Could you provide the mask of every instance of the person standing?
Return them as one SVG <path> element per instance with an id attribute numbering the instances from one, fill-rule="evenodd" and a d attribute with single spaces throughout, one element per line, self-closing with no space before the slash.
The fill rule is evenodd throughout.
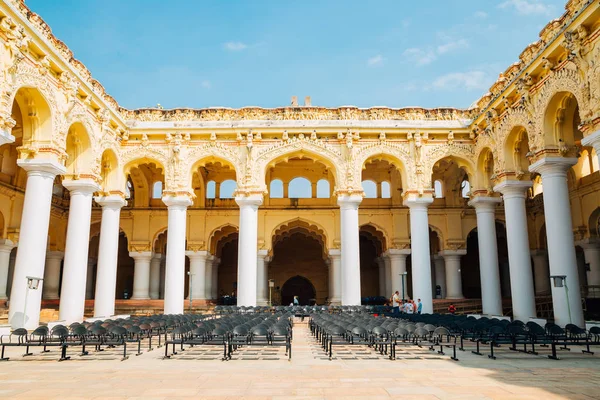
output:
<path id="1" fill-rule="evenodd" d="M 413 314 L 414 312 L 414 306 L 413 302 L 409 301 L 407 301 L 406 306 L 406 311 L 404 311 L 408 314 Z"/>
<path id="2" fill-rule="evenodd" d="M 417 313 L 420 314 L 421 314 L 422 310 L 422 306 L 421 299 L 418 299 L 417 306 Z"/>
<path id="3" fill-rule="evenodd" d="M 451 303 L 448 308 L 448 312 L 451 314 L 455 314 L 456 312 L 456 308 L 453 303 Z"/>
<path id="4" fill-rule="evenodd" d="M 392 297 L 393 313 L 396 316 L 400 314 L 400 309 L 401 301 L 398 290 L 397 292 L 396 290 Z"/>

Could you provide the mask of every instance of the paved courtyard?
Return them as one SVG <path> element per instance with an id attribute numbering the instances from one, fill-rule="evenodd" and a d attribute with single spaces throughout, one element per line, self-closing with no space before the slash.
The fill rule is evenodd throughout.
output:
<path id="1" fill-rule="evenodd" d="M 457 354 L 461 361 L 455 362 L 426 349 L 410 348 L 398 349 L 398 360 L 391 361 L 361 346 L 338 349 L 330 362 L 315 343 L 306 325 L 296 325 L 294 329 L 293 358 L 288 362 L 283 349 L 245 349 L 235 353 L 233 360 L 225 362 L 219 360 L 220 349 L 193 348 L 177 354 L 171 360 L 162 360 L 164 347 L 120 362 L 120 352 L 108 351 L 81 357 L 71 348 L 72 360 L 59 363 L 56 349 L 43 355 L 35 348 L 33 356 L 21 358 L 24 349 L 10 349 L 7 353 L 13 359 L 0 364 L 0 398 L 35 399 L 162 399 L 167 398 L 212 399 L 280 399 L 295 398 L 318 399 L 451 399 L 600 399 L 600 347 L 594 356 L 584 355 L 575 347 L 570 352 L 562 351 L 560 362 L 546 359 L 547 350 L 542 348 L 539 356 L 524 355 L 500 349 L 496 361 L 464 351 Z"/>

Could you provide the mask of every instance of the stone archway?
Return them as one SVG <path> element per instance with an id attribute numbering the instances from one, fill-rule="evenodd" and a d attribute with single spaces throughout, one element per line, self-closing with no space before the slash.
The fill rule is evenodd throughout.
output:
<path id="1" fill-rule="evenodd" d="M 287 305 L 292 304 L 294 296 L 298 296 L 300 306 L 301 305 L 313 305 L 316 301 L 316 289 L 310 280 L 302 276 L 298 275 L 287 280 L 283 285 L 281 291 L 282 304 Z"/>

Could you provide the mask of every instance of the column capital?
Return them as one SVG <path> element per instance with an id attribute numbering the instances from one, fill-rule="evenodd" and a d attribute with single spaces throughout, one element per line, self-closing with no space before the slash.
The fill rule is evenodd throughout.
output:
<path id="1" fill-rule="evenodd" d="M 532 249 L 531 251 L 530 249 L 530 254 L 532 257 L 541 256 L 547 256 L 548 254 L 547 250 L 545 249 Z"/>
<path id="2" fill-rule="evenodd" d="M 264 249 L 261 249 L 257 251 L 257 257 L 260 258 L 266 259 L 268 255 L 268 250 Z"/>
<path id="3" fill-rule="evenodd" d="M 120 195 L 113 194 L 113 195 L 102 196 L 98 196 L 94 197 L 94 201 L 103 208 L 112 209 L 116 210 L 121 208 L 127 205 L 127 201 Z"/>
<path id="4" fill-rule="evenodd" d="M 250 207 L 256 210 L 263 202 L 263 194 L 252 194 L 250 195 L 238 195 L 234 198 L 236 202 L 240 208 L 245 207 Z"/>
<path id="5" fill-rule="evenodd" d="M 405 197 L 403 202 L 405 206 L 409 207 L 411 209 L 426 209 L 433 203 L 434 199 L 430 194 L 428 195 L 419 196 L 418 194 L 412 193 L 408 193 Z"/>
<path id="6" fill-rule="evenodd" d="M 385 255 L 391 259 L 405 258 L 409 255 L 411 254 L 411 249 L 389 249 L 384 253 L 384 257 Z"/>
<path id="7" fill-rule="evenodd" d="M 129 252 L 129 256 L 135 260 L 137 263 L 138 259 L 140 261 L 150 261 L 152 257 L 152 252 L 148 251 L 144 251 L 146 252 Z"/>
<path id="8" fill-rule="evenodd" d="M 67 179 L 63 180 L 62 184 L 72 195 L 75 194 L 90 195 L 99 190 L 100 190 L 100 186 L 94 180 L 86 178 L 87 179 L 76 179 L 78 180 L 71 179 Z"/>
<path id="9" fill-rule="evenodd" d="M 337 202 L 338 206 L 342 209 L 350 209 L 357 210 L 361 202 L 362 202 L 363 196 L 358 194 L 353 194 L 349 195 L 341 195 L 337 197 Z"/>
<path id="10" fill-rule="evenodd" d="M 153 253 L 152 255 L 152 259 L 155 260 L 162 260 L 164 256 L 162 253 Z"/>
<path id="11" fill-rule="evenodd" d="M 490 212 L 494 213 L 498 204 L 502 201 L 500 197 L 484 196 L 476 196 L 468 202 L 468 205 L 476 209 L 476 213 L 483 212 Z"/>
<path id="12" fill-rule="evenodd" d="M 339 249 L 329 249 L 328 253 L 331 258 L 340 258 L 341 256 L 341 250 Z"/>
<path id="13" fill-rule="evenodd" d="M 600 240 L 596 238 L 588 238 L 575 242 L 575 245 L 579 246 L 583 249 L 600 249 Z"/>
<path id="14" fill-rule="evenodd" d="M 596 149 L 597 154 L 600 150 L 600 129 L 585 137 L 581 140 L 582 145 L 585 146 L 591 146 L 595 149 Z"/>
<path id="15" fill-rule="evenodd" d="M 439 253 L 432 255 L 433 260 L 436 261 L 443 260 L 444 258 L 442 252 L 439 252 Z"/>
<path id="16" fill-rule="evenodd" d="M 176 209 L 181 209 L 185 210 L 189 206 L 193 204 L 193 203 L 189 195 L 164 195 L 162 198 L 163 203 L 169 208 Z"/>
<path id="17" fill-rule="evenodd" d="M 513 198 L 526 198 L 527 192 L 529 188 L 533 186 L 531 181 L 505 180 L 494 186 L 493 191 L 499 192 L 503 194 L 504 199 Z"/>
<path id="18" fill-rule="evenodd" d="M 566 177 L 567 172 L 573 165 L 577 164 L 578 160 L 577 158 L 553 157 L 544 157 L 537 161 L 529 167 L 529 171 L 538 173 L 542 175 L 542 180 L 545 176 L 550 177 L 554 176 L 561 177 Z"/>
<path id="19" fill-rule="evenodd" d="M 186 251 L 185 254 L 190 260 L 190 261 L 194 259 L 199 259 L 204 258 L 205 260 L 207 259 L 209 254 L 208 251 Z"/>
<path id="20" fill-rule="evenodd" d="M 17 165 L 27 171 L 28 176 L 37 175 L 53 178 L 58 175 L 64 174 L 66 172 L 66 168 L 57 162 L 53 160 L 33 159 L 17 159 Z"/>
<path id="21" fill-rule="evenodd" d="M 463 256 L 467 254 L 467 250 L 465 249 L 459 249 L 457 250 L 443 250 L 438 253 L 441 256 L 445 258 L 448 257 L 459 257 Z"/>
<path id="22" fill-rule="evenodd" d="M 0 239 L 0 252 L 5 252 L 10 253 L 16 246 L 16 244 L 10 240 L 8 239 Z"/>

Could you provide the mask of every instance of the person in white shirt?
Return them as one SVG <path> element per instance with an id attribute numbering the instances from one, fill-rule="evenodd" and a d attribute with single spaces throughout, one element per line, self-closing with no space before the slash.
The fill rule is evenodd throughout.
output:
<path id="1" fill-rule="evenodd" d="M 398 291 L 396 291 L 393 295 L 392 297 L 393 313 L 396 315 L 400 313 L 401 300 Z"/>
<path id="2" fill-rule="evenodd" d="M 413 314 L 414 312 L 414 310 L 412 302 L 406 302 L 406 306 L 405 304 L 406 310 L 404 311 L 408 314 Z"/>

